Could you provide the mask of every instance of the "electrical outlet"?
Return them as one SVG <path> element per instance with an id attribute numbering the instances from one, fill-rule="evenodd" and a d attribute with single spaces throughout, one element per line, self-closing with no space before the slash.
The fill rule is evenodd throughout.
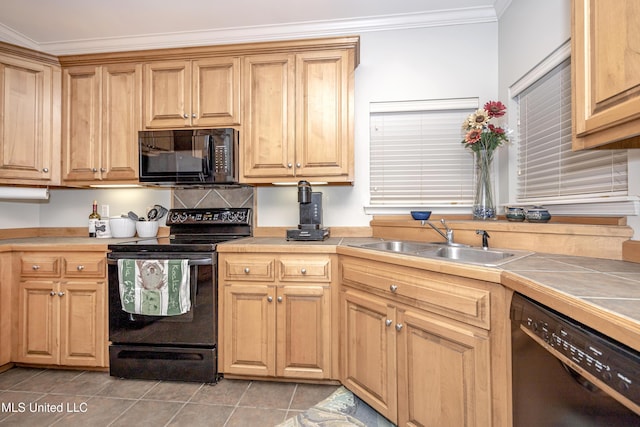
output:
<path id="1" fill-rule="evenodd" d="M 107 219 L 105 218 L 109 218 L 109 205 L 101 205 L 101 217 Z"/>

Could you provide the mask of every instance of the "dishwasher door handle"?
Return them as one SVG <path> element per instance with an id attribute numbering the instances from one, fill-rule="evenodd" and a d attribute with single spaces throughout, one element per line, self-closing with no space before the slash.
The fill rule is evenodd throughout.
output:
<path id="1" fill-rule="evenodd" d="M 213 258 L 199 258 L 195 259 L 188 259 L 188 266 L 194 266 L 213 265 L 214 263 Z M 117 265 L 117 259 L 109 258 L 108 256 L 107 261 L 107 265 Z M 145 258 L 139 258 L 133 257 L 126 259 L 143 260 L 148 260 Z M 166 258 L 156 258 L 159 260 L 166 260 Z M 149 261 L 153 258 L 148 258 Z"/>

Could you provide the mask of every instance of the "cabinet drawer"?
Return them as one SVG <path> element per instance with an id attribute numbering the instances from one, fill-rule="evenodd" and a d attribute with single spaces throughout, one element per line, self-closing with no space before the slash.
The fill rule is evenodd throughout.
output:
<path id="1" fill-rule="evenodd" d="M 280 257 L 280 281 L 298 281 L 321 282 L 331 282 L 331 260 L 327 257 Z"/>
<path id="2" fill-rule="evenodd" d="M 106 254 L 79 254 L 77 255 L 68 255 L 64 256 L 64 275 L 68 277 L 106 277 Z"/>
<path id="3" fill-rule="evenodd" d="M 42 276 L 51 277 L 57 277 L 60 275 L 61 267 L 60 269 L 61 261 L 59 256 L 41 254 L 35 255 L 25 255 L 21 257 L 21 276 L 38 277 Z"/>
<path id="4" fill-rule="evenodd" d="M 341 279 L 342 283 L 366 290 L 374 290 L 390 299 L 430 311 L 459 321 L 486 329 L 490 329 L 490 290 L 477 288 L 469 286 L 473 280 L 408 268 L 379 263 L 369 263 L 353 260 L 344 260 L 341 264 Z"/>
<path id="5" fill-rule="evenodd" d="M 252 281 L 274 281 L 275 277 L 274 269 L 275 261 L 272 256 L 263 256 L 247 254 L 237 258 L 233 257 L 227 257 L 223 258 L 224 268 L 224 279 L 229 280 Z"/>

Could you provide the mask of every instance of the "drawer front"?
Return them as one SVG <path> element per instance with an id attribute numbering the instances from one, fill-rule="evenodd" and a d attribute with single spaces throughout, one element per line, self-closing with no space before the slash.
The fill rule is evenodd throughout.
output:
<path id="1" fill-rule="evenodd" d="M 322 282 L 331 282 L 331 259 L 325 256 L 321 257 L 299 257 L 280 257 L 280 275 L 279 280 L 284 281 Z"/>
<path id="2" fill-rule="evenodd" d="M 408 268 L 399 267 L 387 264 L 362 262 L 357 260 L 344 260 L 341 264 L 341 280 L 343 284 L 352 285 L 364 290 L 375 290 L 377 294 L 382 294 L 393 301 L 411 305 L 459 321 L 486 329 L 490 329 L 490 290 L 471 287 L 464 283 L 465 279 Z"/>
<path id="3" fill-rule="evenodd" d="M 23 255 L 21 258 L 21 276 L 32 277 L 59 277 L 61 269 L 61 260 L 59 256 L 48 255 L 46 254 Z"/>
<path id="4" fill-rule="evenodd" d="M 266 281 L 270 282 L 275 280 L 275 271 L 274 267 L 275 263 L 273 256 L 264 256 L 250 254 L 240 257 L 222 257 L 222 261 L 224 268 L 224 274 L 223 278 L 227 280 L 244 281 Z"/>
<path id="5" fill-rule="evenodd" d="M 67 277 L 106 277 L 106 254 L 83 254 L 64 255 L 64 275 Z"/>

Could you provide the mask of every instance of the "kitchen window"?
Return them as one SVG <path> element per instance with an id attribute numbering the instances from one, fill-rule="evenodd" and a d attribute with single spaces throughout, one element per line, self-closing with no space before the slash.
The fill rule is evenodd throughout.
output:
<path id="1" fill-rule="evenodd" d="M 479 102 L 477 98 L 372 103 L 370 114 L 370 206 L 366 211 L 374 213 L 383 211 L 405 213 L 412 208 L 456 207 L 460 206 L 471 207 L 473 200 L 473 157 L 461 144 L 462 137 L 461 126 L 468 114 L 478 108 Z"/>
<path id="2" fill-rule="evenodd" d="M 627 150 L 596 150 L 572 151 L 570 47 L 566 45 L 512 87 L 511 94 L 516 104 L 517 124 L 517 186 L 516 203 L 523 205 L 545 205 L 557 214 L 595 214 L 599 215 L 626 214 L 624 203 L 627 199 Z"/>

